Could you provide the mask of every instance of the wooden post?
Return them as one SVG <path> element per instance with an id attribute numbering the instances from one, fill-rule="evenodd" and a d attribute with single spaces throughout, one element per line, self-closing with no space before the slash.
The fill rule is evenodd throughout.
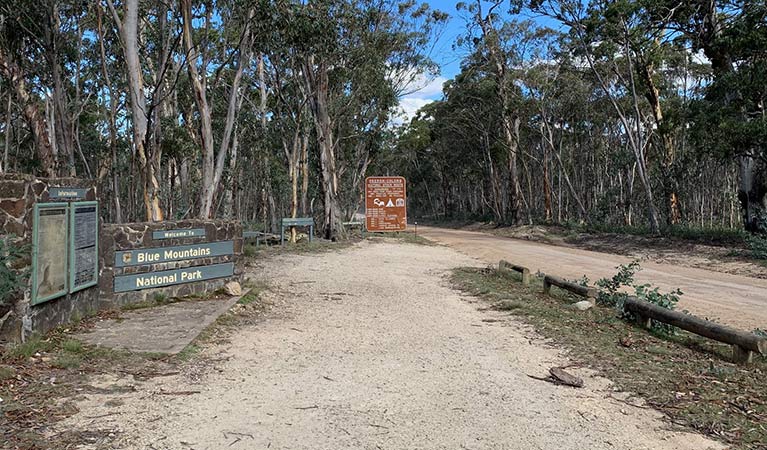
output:
<path id="1" fill-rule="evenodd" d="M 625 310 L 644 318 L 656 320 L 717 341 L 732 345 L 733 361 L 747 363 L 753 359 L 753 353 L 767 354 L 767 339 L 748 332 L 735 329 L 699 318 L 695 316 L 667 309 L 634 297 L 628 297 L 624 304 Z"/>
<path id="2" fill-rule="evenodd" d="M 648 317 L 644 316 L 640 314 L 635 314 L 637 322 L 638 325 L 643 328 L 647 329 L 651 329 L 651 319 Z"/>
<path id="3" fill-rule="evenodd" d="M 530 281 L 530 271 L 528 268 L 510 263 L 502 259 L 499 263 L 499 270 L 510 270 L 518 272 L 522 275 L 522 283 L 525 285 L 529 285 Z"/>
<path id="4" fill-rule="evenodd" d="M 556 277 L 547 274 L 544 278 L 544 292 L 548 294 L 550 291 L 550 286 L 553 285 L 577 295 L 585 297 L 593 303 L 597 295 L 597 290 L 593 287 L 585 286 Z"/>
<path id="5" fill-rule="evenodd" d="M 737 363 L 748 364 L 753 362 L 753 358 L 754 352 L 750 350 L 744 348 L 737 345 L 732 345 L 732 358 L 733 362 Z"/>

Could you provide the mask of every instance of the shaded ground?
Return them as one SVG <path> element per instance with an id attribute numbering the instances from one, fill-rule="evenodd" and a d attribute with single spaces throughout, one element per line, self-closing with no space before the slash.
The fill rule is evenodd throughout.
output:
<path id="1" fill-rule="evenodd" d="M 684 293 L 679 303 L 679 309 L 686 309 L 696 315 L 750 331 L 756 328 L 767 329 L 767 280 L 688 267 L 662 261 L 645 260 L 641 262 L 643 270 L 637 274 L 637 281 L 657 286 L 666 292 L 679 288 Z M 419 226 L 419 234 L 427 238 L 449 246 L 469 256 L 478 258 L 489 264 L 497 264 L 500 259 L 506 259 L 516 264 L 526 266 L 534 272 L 539 271 L 570 279 L 577 279 L 585 275 L 592 280 L 614 275 L 616 266 L 630 262 L 634 258 L 614 253 L 604 253 L 497 236 L 485 233 Z"/>
<path id="2" fill-rule="evenodd" d="M 670 430 L 657 411 L 629 406 L 611 397 L 610 382 L 585 369 L 567 369 L 586 379 L 583 390 L 550 384 L 529 376 L 544 377 L 549 367 L 567 365 L 569 361 L 520 320 L 507 314 L 478 311 L 474 298 L 461 295 L 443 278 L 453 268 L 478 262 L 442 247 L 387 243 L 361 243 L 355 247 L 318 256 L 283 255 L 254 270 L 255 278 L 268 279 L 271 287 L 264 300 L 274 305 L 265 321 L 240 326 L 229 342 L 209 345 L 199 355 L 209 362 L 197 371 L 187 366 L 181 373 L 140 381 L 129 375 L 111 373 L 95 378 L 93 382 L 134 386 L 135 390 L 119 393 L 87 393 L 75 401 L 80 412 L 57 425 L 56 429 L 102 431 L 115 435 L 108 443 L 85 445 L 80 448 L 193 449 L 344 449 L 458 448 L 477 449 L 702 449 L 723 447 L 698 435 Z"/>
<path id="3" fill-rule="evenodd" d="M 134 352 L 177 354 L 186 348 L 207 327 L 234 305 L 240 297 L 224 297 L 210 300 L 192 301 L 184 301 L 158 307 L 141 309 L 124 313 L 118 318 L 100 321 L 82 332 L 74 335 L 73 337 L 88 344 L 116 349 L 128 350 Z"/>

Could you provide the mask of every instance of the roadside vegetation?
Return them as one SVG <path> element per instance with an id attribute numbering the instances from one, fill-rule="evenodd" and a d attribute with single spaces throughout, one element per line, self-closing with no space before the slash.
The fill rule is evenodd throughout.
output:
<path id="1" fill-rule="evenodd" d="M 576 300 L 562 291 L 552 290 L 553 296 L 543 295 L 541 279 L 534 277 L 530 286 L 521 285 L 518 274 L 493 269 L 461 268 L 454 271 L 451 278 L 455 286 L 487 302 L 488 306 L 506 312 L 533 326 L 538 333 L 565 348 L 575 363 L 592 368 L 615 383 L 616 389 L 628 394 L 629 398 L 616 395 L 616 399 L 627 402 L 627 408 L 655 408 L 665 413 L 672 424 L 696 430 L 721 440 L 739 449 L 762 450 L 767 439 L 767 392 L 764 388 L 764 380 L 767 375 L 767 358 L 757 357 L 753 364 L 746 366 L 729 363 L 730 347 L 681 331 L 660 327 L 648 332 L 622 319 L 619 309 L 612 307 L 622 295 L 619 286 L 630 284 L 636 266 L 624 266 L 614 278 L 604 280 L 599 302 L 610 307 L 597 307 L 579 312 L 567 304 Z M 647 299 L 671 306 L 677 293 L 662 294 L 647 286 L 639 288 Z M 616 295 L 609 295 L 614 287 Z"/>

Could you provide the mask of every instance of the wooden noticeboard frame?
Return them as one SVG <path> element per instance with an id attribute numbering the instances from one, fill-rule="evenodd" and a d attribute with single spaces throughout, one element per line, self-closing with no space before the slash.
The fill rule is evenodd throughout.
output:
<path id="1" fill-rule="evenodd" d="M 407 230 L 407 210 L 406 181 L 404 177 L 394 176 L 374 176 L 366 178 L 365 183 L 366 229 L 370 232 L 395 232 Z"/>

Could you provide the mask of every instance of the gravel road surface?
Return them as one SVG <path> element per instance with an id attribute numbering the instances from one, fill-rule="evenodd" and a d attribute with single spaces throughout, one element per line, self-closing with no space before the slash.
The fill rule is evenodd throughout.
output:
<path id="1" fill-rule="evenodd" d="M 204 370 L 156 378 L 143 382 L 112 375 L 93 380 L 94 386 L 135 385 L 135 392 L 84 395 L 78 405 L 81 411 L 60 425 L 67 428 L 113 431 L 117 437 L 110 448 L 141 449 L 550 449 L 684 449 L 695 450 L 724 448 L 700 435 L 676 431 L 657 412 L 618 401 L 609 382 L 584 369 L 568 369 L 585 379 L 585 389 L 557 386 L 528 376 L 545 377 L 550 367 L 569 364 L 565 356 L 513 316 L 482 310 L 482 304 L 450 288 L 444 277 L 452 267 L 483 264 L 446 247 L 413 245 L 388 242 L 364 242 L 348 249 L 324 254 L 280 256 L 250 276 L 270 282 L 266 299 L 274 304 L 264 321 L 238 329 L 231 342 L 210 345 L 203 354 L 214 361 Z"/>

